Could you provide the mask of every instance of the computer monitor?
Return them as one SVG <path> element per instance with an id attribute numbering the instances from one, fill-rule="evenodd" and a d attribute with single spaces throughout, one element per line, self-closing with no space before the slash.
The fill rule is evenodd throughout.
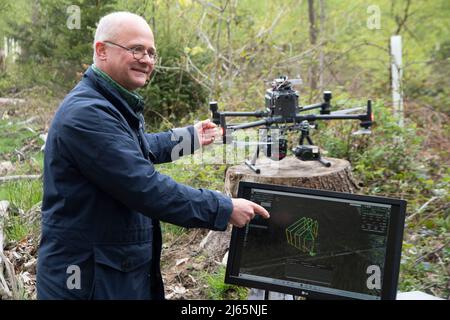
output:
<path id="1" fill-rule="evenodd" d="M 270 212 L 270 220 L 257 216 L 243 228 L 233 227 L 226 272 L 225 283 L 306 297 L 308 299 L 363 299 L 367 300 L 396 299 L 406 205 L 406 201 L 402 200 L 329 191 L 244 182 L 240 182 L 238 196 L 259 204 Z"/>

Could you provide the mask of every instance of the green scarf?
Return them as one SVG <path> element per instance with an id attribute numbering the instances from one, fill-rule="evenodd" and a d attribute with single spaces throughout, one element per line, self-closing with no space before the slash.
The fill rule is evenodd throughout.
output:
<path id="1" fill-rule="evenodd" d="M 129 91 L 114 80 L 106 73 L 97 67 L 93 63 L 92 68 L 96 75 L 102 78 L 119 91 L 120 94 L 135 112 L 142 112 L 144 104 L 144 100 L 142 96 L 135 92 Z"/>

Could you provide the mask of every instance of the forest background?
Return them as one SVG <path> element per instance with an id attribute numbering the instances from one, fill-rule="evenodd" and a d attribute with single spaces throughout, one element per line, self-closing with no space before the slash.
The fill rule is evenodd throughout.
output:
<path id="1" fill-rule="evenodd" d="M 0 200 L 5 200 L 4 251 L 12 267 L 4 267 L 4 298 L 34 299 L 35 260 L 39 236 L 39 218 L 42 190 L 43 145 L 53 114 L 64 97 L 79 80 L 92 61 L 93 32 L 100 17 L 112 11 L 130 11 L 144 16 L 154 31 L 159 60 L 150 84 L 139 92 L 146 100 L 145 116 L 148 131 L 155 132 L 209 118 L 208 101 L 216 100 L 223 111 L 252 111 L 264 108 L 264 94 L 271 81 L 281 75 L 303 79 L 298 87 L 301 106 L 320 101 L 324 90 L 332 90 L 334 110 L 364 105 L 370 97 L 374 102 L 375 125 L 370 136 L 353 136 L 359 124 L 348 121 L 326 122 L 312 135 L 326 156 L 350 160 L 355 178 L 361 183 L 359 193 L 400 198 L 408 201 L 399 287 L 401 291 L 419 290 L 446 299 L 450 296 L 449 136 L 450 70 L 450 3 L 445 0 L 375 0 L 371 1 L 303 0 L 270 1 L 252 0 L 177 0 L 133 1 L 3 0 L 0 4 Z M 223 284 L 223 265 L 198 251 L 190 252 L 186 249 L 204 236 L 204 231 L 184 229 L 164 224 L 166 245 L 163 263 L 168 271 L 164 274 L 169 298 L 245 298 L 248 291 Z M 223 174 L 229 164 L 184 162 L 160 165 L 158 169 L 180 182 L 196 187 L 223 190 Z M 402 37 L 402 74 L 403 112 L 394 112 L 392 99 L 390 38 L 396 34 Z"/>

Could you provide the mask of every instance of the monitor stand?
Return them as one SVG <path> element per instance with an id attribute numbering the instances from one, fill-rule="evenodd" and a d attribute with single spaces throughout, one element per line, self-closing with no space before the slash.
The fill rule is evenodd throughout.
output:
<path id="1" fill-rule="evenodd" d="M 249 292 L 248 300 L 294 300 L 294 296 L 293 295 L 276 292 L 259 289 L 251 288 Z"/>

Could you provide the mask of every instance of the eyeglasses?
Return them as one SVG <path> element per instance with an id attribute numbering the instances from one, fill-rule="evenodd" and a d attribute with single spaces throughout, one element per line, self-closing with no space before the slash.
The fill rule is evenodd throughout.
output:
<path id="1" fill-rule="evenodd" d="M 134 58 L 134 59 L 139 60 L 143 59 L 145 55 L 148 55 L 150 59 L 154 62 L 156 62 L 158 57 L 157 53 L 155 52 L 148 52 L 145 48 L 144 46 L 139 45 L 135 47 L 131 48 L 126 47 L 110 41 L 103 41 L 103 42 L 119 47 L 132 53 Z"/>

